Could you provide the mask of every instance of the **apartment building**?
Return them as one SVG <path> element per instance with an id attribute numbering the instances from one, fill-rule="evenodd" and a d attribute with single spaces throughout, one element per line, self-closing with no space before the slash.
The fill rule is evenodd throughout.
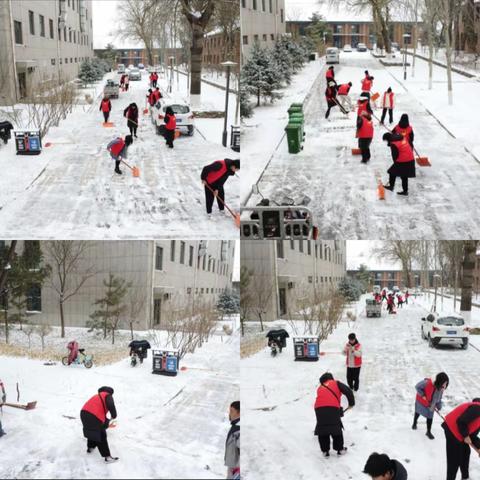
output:
<path id="1" fill-rule="evenodd" d="M 369 277 L 369 288 L 373 288 L 373 285 L 378 285 L 383 289 L 392 290 L 394 286 L 398 286 L 401 289 L 405 289 L 407 284 L 404 271 L 399 267 L 386 268 L 374 269 L 368 271 Z M 434 277 L 435 271 L 429 270 L 425 276 L 425 272 L 421 270 L 412 270 L 410 273 L 410 284 L 411 288 L 415 287 L 434 288 Z M 349 269 L 347 272 L 348 276 L 355 278 L 359 275 L 359 268 L 355 269 Z"/>
<path id="2" fill-rule="evenodd" d="M 285 0 L 241 0 L 241 52 L 242 62 L 246 60 L 252 47 L 255 42 L 259 42 L 263 46 L 272 47 L 276 39 L 281 35 L 286 34 Z"/>
<path id="3" fill-rule="evenodd" d="M 237 29 L 230 40 L 224 32 L 216 30 L 208 33 L 204 36 L 204 43 L 202 61 L 204 66 L 211 66 L 220 67 L 220 63 L 230 60 L 240 65 L 240 29 Z"/>
<path id="4" fill-rule="evenodd" d="M 54 80 L 71 80 L 77 76 L 82 61 L 93 56 L 92 9 L 92 0 L 1 0 L 0 8 L 0 104 L 12 104 L 28 96 L 33 85 L 44 82 L 48 83 Z"/>
<path id="5" fill-rule="evenodd" d="M 346 241 L 296 240 L 289 241 L 241 241 L 241 268 L 245 267 L 249 274 L 250 282 L 249 291 L 253 292 L 252 304 L 256 297 L 263 305 L 263 319 L 269 321 L 280 318 L 290 312 L 296 303 L 297 299 L 312 289 L 327 292 L 337 287 L 339 283 L 346 275 Z M 252 317 L 248 320 L 257 320 Z"/>
<path id="6" fill-rule="evenodd" d="M 195 303 L 216 303 L 221 293 L 232 288 L 232 275 L 234 256 L 234 241 L 196 241 L 166 240 L 164 241 L 89 241 L 86 249 L 80 258 L 76 272 L 70 277 L 69 284 L 71 289 L 78 285 L 85 273 L 89 271 L 89 276 L 77 294 L 71 297 L 65 304 L 65 317 L 67 326 L 84 327 L 95 307 L 94 302 L 105 295 L 104 281 L 108 279 L 110 273 L 133 284 L 124 300 L 128 306 L 131 298 L 142 304 L 136 317 L 135 329 L 161 328 L 163 317 L 173 310 Z M 48 278 L 42 286 L 33 284 L 27 296 L 27 310 L 30 320 L 35 323 L 59 324 L 59 299 Z M 21 253 L 26 248 L 40 248 L 43 254 L 43 264 L 54 265 L 45 242 L 29 242 L 19 242 L 16 252 Z M 127 318 L 120 328 L 127 328 Z M 5 308 L 5 294 L 2 300 Z"/>

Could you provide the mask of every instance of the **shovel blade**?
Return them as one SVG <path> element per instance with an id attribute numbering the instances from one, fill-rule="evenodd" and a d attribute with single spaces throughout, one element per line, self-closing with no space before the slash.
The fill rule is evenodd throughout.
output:
<path id="1" fill-rule="evenodd" d="M 32 410 L 36 408 L 36 406 L 37 402 L 35 401 L 33 402 L 28 402 L 25 408 L 25 410 Z"/>
<path id="2" fill-rule="evenodd" d="M 140 172 L 138 167 L 134 166 L 132 169 L 132 171 L 133 177 L 139 178 L 138 177 L 140 176 Z"/>
<path id="3" fill-rule="evenodd" d="M 103 122 L 103 127 L 108 128 L 110 128 L 114 126 L 115 125 L 111 122 Z"/>
<path id="4" fill-rule="evenodd" d="M 428 157 L 417 157 L 416 160 L 418 165 L 424 167 L 430 167 L 431 165 L 430 161 L 429 161 Z"/>
<path id="5" fill-rule="evenodd" d="M 374 93 L 371 98 L 371 101 L 376 101 L 380 96 L 381 95 L 377 92 L 378 93 Z"/>
<path id="6" fill-rule="evenodd" d="M 352 155 L 361 155 L 361 149 L 357 148 L 353 148 L 351 149 Z"/>

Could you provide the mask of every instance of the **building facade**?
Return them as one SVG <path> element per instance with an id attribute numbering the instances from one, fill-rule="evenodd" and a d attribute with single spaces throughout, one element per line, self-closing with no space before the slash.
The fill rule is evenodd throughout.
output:
<path id="1" fill-rule="evenodd" d="M 188 241 L 172 240 L 170 241 L 89 241 L 85 252 L 80 259 L 77 271 L 69 280 L 70 287 L 76 286 L 86 271 L 92 273 L 75 296 L 71 297 L 64 305 L 66 326 L 84 327 L 90 315 L 96 308 L 94 302 L 105 295 L 104 281 L 109 279 L 109 273 L 124 279 L 132 285 L 128 292 L 124 302 L 129 307 L 133 298 L 137 303 L 135 329 L 142 330 L 153 328 L 161 328 L 163 319 L 173 310 L 180 309 L 192 304 L 208 303 L 215 304 L 223 291 L 232 290 L 232 274 L 234 254 L 234 241 Z M 59 325 L 59 299 L 48 278 L 41 287 L 33 285 L 27 299 L 27 309 L 29 318 L 32 323 L 44 323 L 52 325 Z M 43 255 L 43 263 L 52 265 L 52 261 L 44 242 L 38 242 Z M 20 242 L 16 252 L 22 252 L 25 247 L 25 242 Z M 121 328 L 128 328 L 128 318 L 121 323 Z"/>
<path id="2" fill-rule="evenodd" d="M 243 63 L 248 56 L 251 49 L 255 42 L 259 42 L 261 46 L 272 47 L 276 39 L 280 36 L 286 33 L 285 4 L 285 0 L 241 0 L 241 58 Z"/>
<path id="3" fill-rule="evenodd" d="M 403 270 L 396 268 L 391 269 L 371 270 L 368 271 L 369 277 L 369 288 L 372 289 L 374 285 L 378 285 L 383 289 L 392 290 L 394 286 L 398 286 L 401 289 L 405 289 L 406 285 L 405 276 Z M 426 280 L 425 278 L 425 273 L 420 270 L 412 270 L 410 277 L 410 282 L 411 288 L 417 287 L 432 288 L 434 287 L 434 271 L 428 271 Z M 356 278 L 360 271 L 358 270 L 348 270 L 348 277 Z"/>
<path id="4" fill-rule="evenodd" d="M 290 241 L 241 241 L 241 267 L 246 269 L 249 273 L 249 293 L 252 304 L 261 303 L 263 310 L 263 319 L 269 321 L 284 317 L 294 309 L 298 298 L 305 295 L 310 291 L 325 292 L 335 289 L 346 274 L 346 241 L 292 240 Z M 247 320 L 257 320 L 253 316 Z"/>
<path id="5" fill-rule="evenodd" d="M 114 50 L 115 54 L 114 67 L 119 64 L 123 64 L 126 67 L 132 65 L 137 68 L 140 63 L 147 67 L 150 63 L 148 57 L 147 50 L 144 48 L 123 48 Z M 183 48 L 167 48 L 165 49 L 154 49 L 153 54 L 153 66 L 163 64 L 164 66 L 170 64 L 170 57 L 174 57 L 174 65 L 179 65 L 187 62 Z M 102 57 L 108 51 L 105 49 L 95 49 L 94 51 L 95 55 Z"/>
<path id="6" fill-rule="evenodd" d="M 93 56 L 92 0 L 2 0 L 0 6 L 0 104 L 12 104 L 28 96 L 34 85 L 56 81 L 71 80 L 77 76 L 81 62 Z"/>
<path id="7" fill-rule="evenodd" d="M 473 291 L 477 296 L 480 292 L 480 251 L 477 251 L 476 257 L 475 266 L 473 273 Z"/>
<path id="8" fill-rule="evenodd" d="M 239 28 L 230 41 L 225 33 L 216 31 L 211 32 L 205 35 L 204 39 L 203 54 L 202 61 L 204 66 L 212 66 L 219 67 L 221 63 L 229 60 L 240 64 L 240 32 Z"/>

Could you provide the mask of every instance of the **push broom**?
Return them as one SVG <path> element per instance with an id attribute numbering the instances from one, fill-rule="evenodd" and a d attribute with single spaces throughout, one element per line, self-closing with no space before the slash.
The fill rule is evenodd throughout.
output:
<path id="1" fill-rule="evenodd" d="M 239 229 L 240 227 L 240 214 L 233 212 L 219 196 L 214 194 L 216 193 L 214 191 L 206 182 L 205 185 L 214 195 L 229 212 L 232 216 L 234 218 L 235 224 Z"/>

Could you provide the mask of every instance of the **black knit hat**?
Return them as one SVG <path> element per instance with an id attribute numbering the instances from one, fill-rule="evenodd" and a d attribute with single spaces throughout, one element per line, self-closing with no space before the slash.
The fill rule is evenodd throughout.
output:
<path id="1" fill-rule="evenodd" d="M 327 372 L 321 375 L 319 379 L 320 384 L 322 384 L 329 380 L 333 380 L 334 379 L 333 375 L 329 372 Z"/>
<path id="2" fill-rule="evenodd" d="M 105 386 L 103 386 L 98 389 L 98 393 L 106 392 L 113 396 L 114 393 L 114 389 L 111 387 Z"/>
<path id="3" fill-rule="evenodd" d="M 226 158 L 225 161 L 228 161 L 230 164 L 230 166 L 234 166 L 235 168 L 239 170 L 240 168 L 240 159 L 230 159 Z"/>

